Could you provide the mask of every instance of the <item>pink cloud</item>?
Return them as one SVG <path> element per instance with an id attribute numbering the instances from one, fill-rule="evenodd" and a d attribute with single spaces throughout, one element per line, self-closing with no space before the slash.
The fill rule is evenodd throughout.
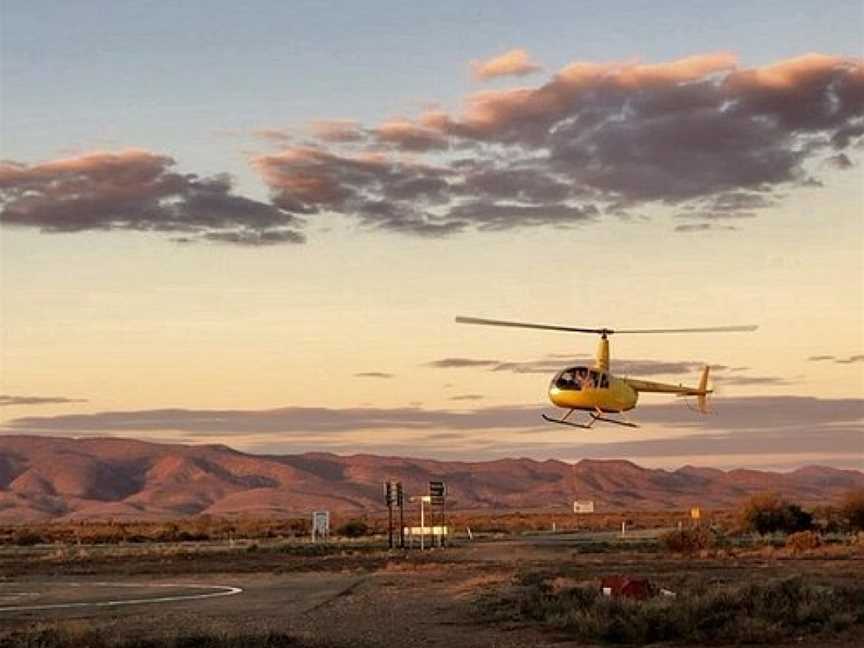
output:
<path id="1" fill-rule="evenodd" d="M 494 78 L 506 76 L 525 76 L 541 70 L 541 66 L 531 61 L 528 52 L 523 49 L 512 49 L 503 54 L 484 60 L 472 61 L 471 65 L 473 77 L 478 80 L 488 80 Z"/>
<path id="2" fill-rule="evenodd" d="M 702 222 L 678 225 L 678 231 L 711 231 L 729 229 L 716 221 L 749 216 L 780 204 L 780 196 L 793 186 L 817 184 L 812 170 L 851 165 L 864 136 L 864 62 L 859 59 L 810 54 L 755 68 L 741 68 L 733 54 L 717 51 L 654 64 L 636 61 L 572 62 L 540 84 L 471 93 L 464 98 L 462 110 L 429 109 L 416 116 L 386 121 L 372 129 L 356 128 L 368 135 L 363 141 L 330 141 L 324 136 L 313 152 L 285 152 L 281 161 L 259 159 L 255 163 L 282 208 L 305 213 L 326 209 L 357 218 L 364 224 L 422 234 L 551 225 L 565 227 L 598 220 L 604 212 L 622 215 L 649 203 L 673 204 L 686 216 Z M 372 150 L 384 148 L 391 157 L 363 160 L 359 152 Z M 423 154 L 434 155 L 436 170 L 422 169 Z M 484 63 L 499 61 L 503 63 L 515 59 L 509 54 Z M 397 153 L 412 152 L 411 165 Z"/>
<path id="3" fill-rule="evenodd" d="M 359 123 L 354 120 L 343 119 L 339 120 L 316 120 L 310 123 L 310 129 L 314 136 L 321 140 L 331 142 L 353 142 L 362 140 L 364 135 Z"/>
<path id="4" fill-rule="evenodd" d="M 423 151 L 446 148 L 448 144 L 447 139 L 440 131 L 406 120 L 392 120 L 383 123 L 374 129 L 374 134 L 379 142 L 385 144 L 392 144 L 404 150 Z"/>
<path id="5" fill-rule="evenodd" d="M 248 245 L 259 245 L 286 242 L 302 242 L 303 236 L 293 229 L 298 223 L 296 217 L 272 205 L 233 194 L 229 176 L 222 175 L 206 178 L 174 172 L 175 161 L 170 157 L 136 149 L 115 152 L 96 151 L 31 165 L 13 162 L 0 163 L 0 224 L 22 227 L 35 227 L 47 232 L 72 232 L 90 230 L 126 230 L 182 233 L 182 241 L 205 240 Z"/>

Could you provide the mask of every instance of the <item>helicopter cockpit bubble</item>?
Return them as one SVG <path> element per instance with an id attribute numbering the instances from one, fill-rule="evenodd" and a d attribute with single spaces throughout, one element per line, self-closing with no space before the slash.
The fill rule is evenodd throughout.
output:
<path id="1" fill-rule="evenodd" d="M 564 369 L 553 377 L 550 387 L 562 390 L 579 391 L 583 389 L 609 388 L 608 374 L 583 366 L 577 366 Z"/>

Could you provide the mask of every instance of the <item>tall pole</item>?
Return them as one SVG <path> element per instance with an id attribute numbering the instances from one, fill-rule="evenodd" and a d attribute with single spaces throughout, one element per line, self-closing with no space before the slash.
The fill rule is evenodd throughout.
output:
<path id="1" fill-rule="evenodd" d="M 420 506 L 420 523 L 421 531 L 420 546 L 422 552 L 424 549 L 425 527 L 424 504 L 424 499 L 422 496 L 420 499 L 421 508 Z"/>
<path id="2" fill-rule="evenodd" d="M 446 517 L 445 513 L 446 505 L 446 495 L 442 496 L 441 507 L 441 544 L 443 547 L 446 543 Z"/>
<path id="3" fill-rule="evenodd" d="M 400 497 L 398 504 L 399 504 L 399 514 L 400 524 L 399 528 L 400 542 L 400 546 L 403 550 L 405 547 L 404 524 L 404 504 L 403 497 Z"/>
<path id="4" fill-rule="evenodd" d="M 391 550 L 394 546 L 393 529 L 393 509 L 392 498 L 388 502 L 388 545 Z"/>

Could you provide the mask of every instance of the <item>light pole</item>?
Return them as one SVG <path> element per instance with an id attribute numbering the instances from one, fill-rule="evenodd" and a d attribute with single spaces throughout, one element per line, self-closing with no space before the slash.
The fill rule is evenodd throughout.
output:
<path id="1" fill-rule="evenodd" d="M 423 552 L 425 545 L 424 546 L 425 533 L 425 518 L 424 503 L 431 503 L 431 496 L 428 495 L 420 497 L 420 524 L 421 530 L 420 547 Z"/>

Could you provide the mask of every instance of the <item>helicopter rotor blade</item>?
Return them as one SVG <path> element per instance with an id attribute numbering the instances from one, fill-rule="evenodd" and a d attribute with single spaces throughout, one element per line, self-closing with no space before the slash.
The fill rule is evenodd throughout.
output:
<path id="1" fill-rule="evenodd" d="M 610 332 L 604 329 L 586 328 L 568 327 L 553 325 L 517 322 L 458 316 L 454 319 L 456 323 L 509 327 L 536 329 L 571 332 L 577 332 L 601 334 L 605 332 Z"/>
<path id="2" fill-rule="evenodd" d="M 481 318 L 457 316 L 454 321 L 458 323 L 469 324 L 547 330 L 557 331 L 589 333 L 604 335 L 610 335 L 620 333 L 630 334 L 679 333 L 745 332 L 758 330 L 758 325 L 741 325 L 710 327 L 670 329 L 620 329 L 598 328 L 586 328 L 519 322 Z"/>
<path id="3" fill-rule="evenodd" d="M 697 328 L 667 329 L 615 329 L 613 333 L 638 334 L 646 333 L 650 334 L 657 333 L 692 333 L 715 332 L 751 332 L 758 329 L 758 325 L 736 325 L 732 326 L 707 327 Z"/>

